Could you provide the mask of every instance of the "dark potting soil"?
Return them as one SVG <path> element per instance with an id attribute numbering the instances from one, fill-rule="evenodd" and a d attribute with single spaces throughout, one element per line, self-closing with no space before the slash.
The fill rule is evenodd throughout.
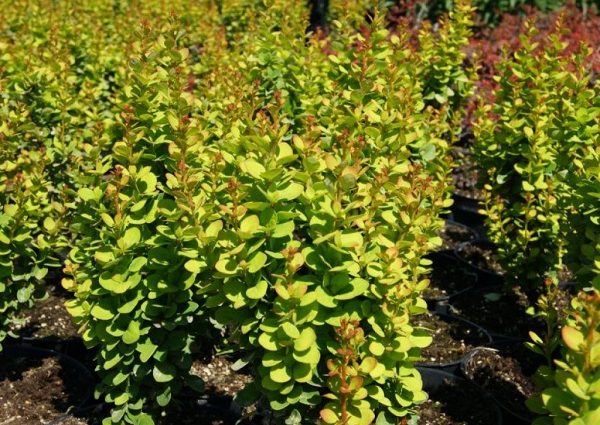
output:
<path id="1" fill-rule="evenodd" d="M 477 183 L 479 176 L 477 164 L 469 148 L 470 147 L 464 147 L 456 146 L 450 151 L 456 165 L 452 173 L 453 183 L 455 188 L 454 192 L 458 195 L 477 200 L 483 200 L 484 198 L 483 192 L 477 188 Z"/>
<path id="2" fill-rule="evenodd" d="M 461 243 L 473 241 L 476 237 L 476 235 L 474 231 L 465 226 L 450 222 L 446 222 L 444 228 L 440 232 L 440 236 L 443 242 L 440 249 L 445 250 L 452 250 L 456 248 Z"/>
<path id="3" fill-rule="evenodd" d="M 461 294 L 451 301 L 451 312 L 472 321 L 476 321 L 481 326 L 491 332 L 509 336 L 526 338 L 529 331 L 537 328 L 539 322 L 525 312 L 532 304 L 526 294 L 518 287 L 492 287 L 489 292 L 480 291 Z"/>
<path id="4" fill-rule="evenodd" d="M 451 300 L 450 311 L 455 314 L 475 322 L 490 332 L 516 338 L 529 339 L 528 335 L 529 331 L 534 331 L 540 334 L 544 331 L 544 325 L 541 320 L 526 313 L 528 308 L 536 303 L 537 296 L 528 296 L 519 286 L 495 286 L 486 291 L 482 291 L 460 294 Z M 573 295 L 567 290 L 559 290 L 554 305 L 560 316 L 564 316 L 564 312 L 568 306 Z"/>
<path id="5" fill-rule="evenodd" d="M 44 424 L 66 413 L 71 406 L 80 404 L 82 395 L 87 393 L 87 388 L 81 388 L 85 384 L 75 370 L 65 366 L 57 357 L 36 358 L 0 356 L 0 423 L 4 425 L 33 425 Z M 81 425 L 86 423 L 79 421 L 72 424 Z"/>
<path id="6" fill-rule="evenodd" d="M 49 294 L 48 298 L 35 304 L 33 308 L 25 311 L 18 317 L 21 323 L 13 325 L 12 330 L 21 337 L 46 338 L 52 338 L 67 339 L 78 338 L 77 329 L 73 321 L 64 304 L 67 299 L 65 292 L 58 289 L 53 291 Z"/>
<path id="7" fill-rule="evenodd" d="M 425 299 L 433 299 L 446 297 L 471 287 L 476 283 L 476 276 L 469 272 L 460 264 L 447 261 L 439 262 L 434 260 L 429 277 L 430 282 L 428 287 L 424 290 L 423 294 Z"/>
<path id="8" fill-rule="evenodd" d="M 485 245 L 474 243 L 466 243 L 457 250 L 457 254 L 464 260 L 474 266 L 484 270 L 488 270 L 498 274 L 503 274 L 504 272 L 498 260 L 497 255 L 493 250 Z"/>
<path id="9" fill-rule="evenodd" d="M 465 355 L 476 347 L 490 343 L 485 334 L 463 322 L 451 319 L 431 313 L 427 313 L 413 317 L 413 325 L 427 329 L 433 338 L 432 344 L 422 350 L 422 363 L 427 363 L 442 364 L 455 362 L 461 360 Z"/>
<path id="10" fill-rule="evenodd" d="M 517 416 L 533 422 L 534 417 L 525 405 L 525 401 L 539 391 L 533 382 L 530 375 L 526 375 L 522 370 L 520 362 L 509 354 L 491 350 L 477 350 L 467 363 L 464 372 L 467 377 L 490 393 L 498 402 L 503 407 Z"/>
<path id="11" fill-rule="evenodd" d="M 418 425 L 496 425 L 496 420 L 495 412 L 490 406 L 489 399 L 483 395 L 480 389 L 467 381 L 463 380 L 451 381 L 446 379 L 438 389 L 434 393 L 430 394 L 429 400 L 419 406 L 419 416 Z"/>
<path id="12" fill-rule="evenodd" d="M 241 373 L 234 372 L 231 368 L 232 363 L 225 357 L 215 357 L 211 360 L 198 360 L 193 363 L 191 373 L 202 378 L 205 383 L 205 390 L 203 395 L 197 395 L 189 393 L 181 394 L 174 398 L 156 425 L 234 425 L 241 412 L 232 407 L 233 396 L 251 381 L 251 377 Z M 102 404 L 76 417 L 71 415 L 68 419 L 76 422 L 65 422 L 69 425 L 100 425 L 103 418 L 110 416 L 110 406 Z M 64 421 L 59 424 L 64 425 Z"/>

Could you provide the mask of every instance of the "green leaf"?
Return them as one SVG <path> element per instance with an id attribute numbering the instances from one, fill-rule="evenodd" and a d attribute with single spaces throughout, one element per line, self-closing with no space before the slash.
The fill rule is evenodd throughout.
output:
<path id="1" fill-rule="evenodd" d="M 361 233 L 357 232 L 351 233 L 342 233 L 339 237 L 339 241 L 338 245 L 344 248 L 351 248 L 358 249 L 362 247 L 363 243 L 363 238 Z"/>
<path id="2" fill-rule="evenodd" d="M 130 264 L 128 270 L 133 273 L 136 273 L 140 271 L 147 263 L 147 259 L 144 257 L 136 257 Z"/>
<path id="3" fill-rule="evenodd" d="M 223 223 L 220 219 L 211 223 L 210 224 L 205 230 L 205 234 L 207 237 L 214 238 L 218 237 L 218 236 L 220 232 L 223 228 Z"/>
<path id="4" fill-rule="evenodd" d="M 272 380 L 277 383 L 284 383 L 289 382 L 292 378 L 292 373 L 288 369 L 284 362 L 276 365 L 269 370 L 269 375 Z"/>
<path id="5" fill-rule="evenodd" d="M 188 271 L 192 273 L 199 273 L 206 267 L 206 263 L 203 261 L 192 259 L 193 260 L 189 260 L 184 264 L 184 268 Z"/>
<path id="6" fill-rule="evenodd" d="M 288 184 L 285 188 L 277 191 L 277 198 L 280 200 L 286 200 L 290 201 L 295 199 L 299 197 L 304 191 L 304 186 L 297 183 L 293 182 Z"/>
<path id="7" fill-rule="evenodd" d="M 365 357 L 361 362 L 359 369 L 362 373 L 368 374 L 376 368 L 378 364 L 378 361 L 373 357 Z"/>
<path id="8" fill-rule="evenodd" d="M 159 383 L 164 383 L 172 381 L 175 378 L 176 370 L 174 366 L 170 364 L 166 363 L 160 363 L 155 365 L 152 372 L 154 380 Z"/>
<path id="9" fill-rule="evenodd" d="M 590 400 L 590 396 L 587 395 L 583 389 L 579 386 L 575 380 L 571 378 L 566 378 L 565 383 L 570 392 L 577 397 L 583 400 Z"/>
<path id="10" fill-rule="evenodd" d="M 266 254 L 262 252 L 258 251 L 247 264 L 247 268 L 250 273 L 255 273 L 262 269 L 266 263 L 268 258 Z"/>
<path id="11" fill-rule="evenodd" d="M 289 221 L 277 225 L 271 235 L 273 238 L 289 237 L 293 234 L 294 228 L 294 223 L 293 221 Z"/>
<path id="12" fill-rule="evenodd" d="M 114 315 L 113 314 L 110 310 L 106 309 L 98 304 L 95 304 L 90 311 L 91 314 L 94 318 L 105 321 L 113 319 Z"/>
<path id="13" fill-rule="evenodd" d="M 152 417 L 148 414 L 144 413 L 140 413 L 133 418 L 133 425 L 155 425 L 155 423 Z"/>
<path id="14" fill-rule="evenodd" d="M 298 363 L 294 365 L 292 374 L 293 378 L 296 382 L 305 383 L 309 382 L 313 376 L 313 370 L 311 365 L 307 364 Z"/>
<path id="15" fill-rule="evenodd" d="M 379 342 L 375 341 L 372 341 L 369 345 L 369 351 L 374 355 L 378 357 L 382 355 L 385 351 L 385 349 L 384 345 Z"/>
<path id="16" fill-rule="evenodd" d="M 431 143 L 427 143 L 421 147 L 420 152 L 422 158 L 426 161 L 431 161 L 436 158 L 436 154 L 437 154 L 435 145 Z"/>
<path id="17" fill-rule="evenodd" d="M 179 127 L 179 119 L 171 112 L 167 112 L 166 117 L 167 115 L 167 119 L 171 127 L 175 130 L 177 130 Z"/>
<path id="18" fill-rule="evenodd" d="M 97 200 L 97 197 L 93 190 L 92 190 L 88 188 L 81 188 L 78 190 L 78 194 L 79 198 L 85 202 L 93 201 Z"/>
<path id="19" fill-rule="evenodd" d="M 317 338 L 315 332 L 312 328 L 304 328 L 294 342 L 294 350 L 299 352 L 303 352 L 307 350 L 315 344 Z"/>
<path id="20" fill-rule="evenodd" d="M 141 343 L 136 346 L 136 351 L 140 352 L 140 362 L 144 363 L 148 362 L 153 355 L 157 351 L 158 346 L 153 343 L 150 339 L 146 339 Z"/>
<path id="21" fill-rule="evenodd" d="M 101 218 L 108 227 L 113 227 L 115 223 L 112 217 L 105 213 L 101 213 L 100 216 Z"/>
<path id="22" fill-rule="evenodd" d="M 46 231 L 51 232 L 55 229 L 56 225 L 56 222 L 50 217 L 46 217 L 43 222 L 43 226 Z"/>
<path id="23" fill-rule="evenodd" d="M 240 168 L 245 172 L 249 174 L 256 179 L 260 179 L 262 175 L 266 170 L 264 166 L 256 161 L 252 159 L 246 159 L 240 163 Z"/>
<path id="24" fill-rule="evenodd" d="M 320 359 L 320 351 L 316 345 L 312 345 L 308 350 L 302 351 L 293 351 L 293 358 L 297 361 L 301 363 L 310 364 L 317 364 Z"/>
<path id="25" fill-rule="evenodd" d="M 262 333 L 259 337 L 258 340 L 259 344 L 265 349 L 269 351 L 277 351 L 278 349 L 277 345 L 271 334 L 266 333 Z"/>
<path id="26" fill-rule="evenodd" d="M 413 333 L 409 337 L 410 342 L 414 347 L 425 348 L 431 344 L 433 340 L 432 336 L 426 331 L 421 329 L 418 329 L 413 331 Z"/>
<path id="27" fill-rule="evenodd" d="M 133 321 L 131 321 L 128 326 L 127 330 L 125 332 L 122 337 L 122 340 L 127 344 L 133 344 L 137 342 L 139 340 L 140 336 L 140 326 L 139 322 Z"/>
<path id="28" fill-rule="evenodd" d="M 31 297 L 33 290 L 33 288 L 29 286 L 21 288 L 17 291 L 17 299 L 19 303 L 26 303 Z"/>
<path id="29" fill-rule="evenodd" d="M 129 285 L 125 281 L 123 276 L 118 274 L 114 274 L 114 275 L 107 271 L 102 273 L 99 277 L 99 282 L 100 286 L 110 292 L 116 294 L 120 294 L 125 293 L 129 289 Z"/>
<path id="30" fill-rule="evenodd" d="M 246 237 L 250 237 L 260 229 L 260 223 L 258 215 L 250 215 L 242 220 L 240 224 L 240 230 Z"/>
<path id="31" fill-rule="evenodd" d="M 523 190 L 530 192 L 535 190 L 535 187 L 533 185 L 526 181 L 523 181 L 522 184 Z"/>
<path id="32" fill-rule="evenodd" d="M 239 269 L 239 264 L 234 258 L 227 258 L 220 259 L 215 265 L 215 269 L 221 273 L 225 275 L 233 275 L 237 273 Z"/>
<path id="33" fill-rule="evenodd" d="M 123 249 L 128 249 L 135 245 L 139 243 L 141 238 L 141 233 L 138 227 L 131 227 L 126 230 L 124 235 L 122 239 L 122 245 Z"/>
<path id="34" fill-rule="evenodd" d="M 300 333 L 295 325 L 289 322 L 285 322 L 281 324 L 281 328 L 285 334 L 289 337 L 293 339 L 296 339 L 300 337 Z"/>
<path id="35" fill-rule="evenodd" d="M 171 389 L 170 387 L 166 387 L 164 391 L 156 396 L 156 400 L 158 405 L 162 407 L 164 407 L 168 405 L 171 400 Z"/>
<path id="36" fill-rule="evenodd" d="M 255 286 L 251 287 L 246 290 L 246 295 L 248 298 L 256 300 L 261 299 L 265 296 L 268 288 L 268 284 L 265 280 L 260 280 Z"/>

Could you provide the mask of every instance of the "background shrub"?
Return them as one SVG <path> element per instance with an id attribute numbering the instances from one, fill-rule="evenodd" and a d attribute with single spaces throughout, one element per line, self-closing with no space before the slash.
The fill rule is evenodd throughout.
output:
<path id="1" fill-rule="evenodd" d="M 533 28 L 529 38 L 522 38 L 523 48 L 502 64 L 494 106 L 484 106 L 475 127 L 476 140 L 473 148 L 481 170 L 485 193 L 485 208 L 490 239 L 499 246 L 500 259 L 510 281 L 524 285 L 533 290 L 540 289 L 544 276 L 551 272 L 562 272 L 566 246 L 565 226 L 568 214 L 563 205 L 572 196 L 569 179 L 581 176 L 582 162 L 572 161 L 579 144 L 591 144 L 598 132 L 597 117 L 593 103 L 594 91 L 589 88 L 589 79 L 581 72 L 583 57 L 559 58 L 566 45 L 553 36 L 552 44 L 543 50 L 538 50 L 538 45 L 529 41 L 535 32 Z"/>
<path id="2" fill-rule="evenodd" d="M 210 175 L 212 158 L 202 144 L 202 129 L 191 113 L 198 100 L 187 90 L 189 50 L 180 46 L 180 33 L 173 24 L 165 23 L 155 30 L 145 24 L 133 48 L 130 65 L 119 101 L 121 112 L 110 131 L 115 139 L 109 174 L 99 175 L 95 186 L 81 188 L 78 193 L 81 201 L 78 227 L 82 234 L 77 246 L 71 251 L 65 270 L 72 278 L 63 280 L 63 286 L 75 293 L 76 298 L 67 303 L 67 308 L 82 329 L 84 340 L 89 347 L 98 346 L 97 371 L 102 380 L 98 390 L 114 408 L 108 423 L 152 423 L 152 415 L 169 402 L 185 383 L 195 389 L 201 389 L 201 381 L 189 375 L 195 340 L 208 335 L 206 320 L 194 295 L 201 283 L 198 276 L 207 264 L 199 260 L 206 243 L 215 238 L 214 229 L 202 226 L 211 210 L 204 207 L 210 195 L 199 191 Z"/>

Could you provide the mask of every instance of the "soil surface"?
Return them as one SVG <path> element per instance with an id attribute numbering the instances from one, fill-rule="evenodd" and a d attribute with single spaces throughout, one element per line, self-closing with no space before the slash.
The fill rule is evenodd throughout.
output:
<path id="1" fill-rule="evenodd" d="M 475 322 L 490 332 L 515 337 L 526 338 L 530 330 L 534 329 L 535 319 L 526 313 L 526 309 L 532 305 L 526 294 L 518 287 L 492 287 L 487 290 L 461 294 L 454 298 L 451 302 L 451 312 L 467 319 Z"/>
<path id="2" fill-rule="evenodd" d="M 443 243 L 440 249 L 445 250 L 452 250 L 458 247 L 461 243 L 470 242 L 476 239 L 477 234 L 466 226 L 456 223 L 446 221 L 444 228 L 442 229 L 440 233 Z"/>
<path id="3" fill-rule="evenodd" d="M 468 146 L 463 147 L 459 146 L 456 146 L 450 151 L 456 165 L 453 171 L 452 176 L 456 194 L 472 199 L 479 200 L 483 200 L 484 196 L 482 191 L 476 187 L 479 176 L 479 173 L 476 162 Z"/>
<path id="4" fill-rule="evenodd" d="M 531 414 L 524 402 L 538 391 L 530 376 L 524 373 L 518 360 L 509 353 L 503 353 L 493 350 L 478 350 L 472 355 L 471 359 L 467 362 L 463 371 L 467 377 L 490 393 L 500 405 L 516 416 L 532 422 L 536 416 Z"/>
<path id="5" fill-rule="evenodd" d="M 531 329 L 539 334 L 544 333 L 544 326 L 541 320 L 530 315 L 526 311 L 529 307 L 535 305 L 536 297 L 531 298 L 518 286 L 511 287 L 507 286 L 495 286 L 483 290 L 460 294 L 450 301 L 450 312 L 475 322 L 490 332 L 515 338 L 529 339 L 528 334 Z M 559 290 L 554 305 L 562 319 L 573 295 L 567 290 Z"/>
<path id="6" fill-rule="evenodd" d="M 495 425 L 497 422 L 496 411 L 489 408 L 490 404 L 490 400 L 482 394 L 482 390 L 469 382 L 463 379 L 455 381 L 445 380 L 439 388 L 434 392 L 430 393 L 430 399 L 418 407 L 420 416 L 418 425 Z"/>
<path id="7" fill-rule="evenodd" d="M 489 339 L 482 331 L 463 322 L 435 314 L 429 313 L 416 316 L 413 320 L 413 325 L 427 329 L 433 338 L 432 344 L 422 350 L 422 363 L 439 365 L 459 361 L 468 353 L 476 347 L 485 345 L 490 343 Z"/>
<path id="8" fill-rule="evenodd" d="M 40 339 L 49 338 L 69 339 L 78 338 L 77 329 L 64 305 L 68 295 L 63 291 L 59 289 L 55 289 L 49 294 L 48 298 L 35 304 L 33 308 L 23 312 L 18 318 L 21 323 L 14 325 L 12 329 L 17 334 L 22 337 L 31 337 Z"/>
<path id="9" fill-rule="evenodd" d="M 447 259 L 438 259 L 434 258 L 431 272 L 429 276 L 430 282 L 428 287 L 423 293 L 425 299 L 430 300 L 443 299 L 473 286 L 476 284 L 476 276 L 465 269 L 457 260 Z"/>
<path id="10" fill-rule="evenodd" d="M 0 356 L 0 425 L 42 425 L 66 413 L 71 406 L 77 405 L 83 402 L 82 395 L 87 393 L 82 386 L 87 384 L 77 375 L 77 371 L 69 369 L 68 365 L 56 357 L 36 358 L 14 357 Z M 71 425 L 82 425 L 86 422 L 76 421 Z"/>
<path id="11" fill-rule="evenodd" d="M 163 417 L 159 419 L 157 425 L 234 425 L 242 412 L 232 402 L 233 396 L 247 384 L 251 381 L 251 377 L 242 373 L 234 372 L 231 368 L 232 363 L 226 357 L 215 357 L 210 361 L 198 360 L 193 363 L 191 373 L 201 377 L 205 382 L 205 392 L 201 396 L 187 392 L 182 393 L 172 400 Z M 67 422 L 61 422 L 60 425 L 100 425 L 103 418 L 110 416 L 110 406 L 99 404 L 76 416 L 72 415 L 67 417 Z M 30 425 L 29 423 L 12 423 L 6 425 Z M 34 421 L 31 425 L 38 424 Z"/>
<path id="12" fill-rule="evenodd" d="M 475 242 L 473 243 L 467 243 L 458 248 L 456 251 L 457 256 L 475 267 L 477 267 L 486 271 L 492 272 L 500 275 L 504 273 L 502 267 L 498 261 L 497 255 L 493 249 L 485 244 Z"/>

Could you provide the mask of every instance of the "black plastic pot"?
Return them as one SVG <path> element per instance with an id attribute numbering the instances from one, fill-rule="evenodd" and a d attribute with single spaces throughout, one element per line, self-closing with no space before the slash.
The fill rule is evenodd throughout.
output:
<path id="1" fill-rule="evenodd" d="M 460 230 L 463 233 L 459 236 L 463 239 L 457 244 L 468 242 L 472 242 L 478 239 L 479 235 L 477 231 L 469 226 L 464 224 L 463 224 L 449 218 L 445 220 L 445 228 L 451 229 L 452 227 L 460 229 Z"/>
<path id="2" fill-rule="evenodd" d="M 455 249 L 454 253 L 458 260 L 464 264 L 477 274 L 478 278 L 478 287 L 499 285 L 504 283 L 504 277 L 492 270 L 480 267 L 468 260 L 463 253 L 465 248 L 469 245 L 475 245 L 487 249 L 494 250 L 495 248 L 491 242 L 479 239 L 472 242 L 467 242 L 460 245 Z"/>
<path id="3" fill-rule="evenodd" d="M 494 285 L 479 288 L 468 292 L 462 293 L 450 299 L 448 303 L 448 313 L 459 315 L 463 314 L 462 310 L 459 306 L 473 306 L 472 300 L 488 300 L 488 302 L 495 302 L 504 297 L 511 297 L 507 285 Z M 485 322 L 478 324 L 485 329 L 492 338 L 494 343 L 518 343 L 527 340 L 526 336 L 505 331 L 508 329 L 504 325 L 509 325 L 514 323 L 519 320 L 514 314 L 522 314 L 520 319 L 526 321 L 530 316 L 526 313 L 525 309 L 520 309 L 509 316 L 503 315 L 504 322 L 497 317 L 487 316 L 494 325 Z M 484 313 L 472 312 L 479 316 Z M 470 315 L 467 319 L 473 319 L 474 315 Z"/>
<path id="4" fill-rule="evenodd" d="M 92 399 L 95 382 L 94 376 L 82 363 L 67 355 L 51 350 L 22 345 L 14 345 L 8 344 L 3 347 L 3 351 L 0 354 L 0 362 L 3 356 L 12 360 L 20 358 L 27 359 L 37 359 L 41 360 L 45 358 L 52 357 L 57 358 L 63 370 L 68 371 L 78 379 L 80 388 L 78 400 L 68 409 L 75 411 L 82 409 L 89 404 Z"/>
<path id="5" fill-rule="evenodd" d="M 478 334 L 483 344 L 481 345 L 487 345 L 491 344 L 493 340 L 490 334 L 482 327 L 468 320 L 455 316 L 439 312 L 432 312 L 432 314 L 445 321 L 452 321 L 460 323 L 461 327 L 469 328 L 471 332 Z M 461 363 L 465 357 L 469 356 L 469 352 L 461 358 L 454 361 L 443 363 L 421 362 L 416 363 L 417 366 L 431 368 L 438 370 L 442 370 L 446 372 L 454 374 L 459 372 Z"/>
<path id="6" fill-rule="evenodd" d="M 42 349 L 51 351 L 66 355 L 85 365 L 89 371 L 93 369 L 95 350 L 86 348 L 81 338 L 72 338 L 64 339 L 56 337 L 46 337 L 42 338 L 30 337 L 20 337 L 16 338 L 7 338 L 3 343 L 8 346 L 29 347 Z"/>
<path id="7" fill-rule="evenodd" d="M 435 252 L 428 255 L 427 256 L 433 263 L 431 267 L 433 274 L 437 270 L 448 270 L 454 267 L 460 270 L 461 275 L 460 279 L 466 279 L 463 289 L 452 291 L 447 291 L 447 295 L 435 296 L 429 296 L 425 295 L 424 298 L 427 303 L 430 310 L 439 311 L 444 311 L 444 306 L 451 298 L 455 296 L 471 290 L 477 287 L 477 274 L 467 269 L 456 257 L 453 251 L 443 251 L 441 252 Z"/>
<path id="8" fill-rule="evenodd" d="M 522 425 L 530 424 L 535 417 L 531 417 L 527 418 L 520 415 L 508 406 L 502 403 L 502 401 L 500 400 L 491 393 L 488 394 L 500 408 L 504 416 L 510 419 L 509 424 Z M 469 364 L 478 350 L 473 350 L 469 355 L 464 358 L 461 364 L 460 369 L 461 373 L 466 379 L 470 380 L 466 371 L 468 370 Z M 502 344 L 510 344 L 508 341 Z M 473 384 L 477 385 L 476 383 Z"/>
<path id="9" fill-rule="evenodd" d="M 463 196 L 454 193 L 453 198 L 454 202 L 451 208 L 452 216 L 453 220 L 473 228 L 479 228 L 483 226 L 485 218 L 485 216 L 479 212 L 483 208 L 479 200 L 474 199 Z"/>
<path id="10" fill-rule="evenodd" d="M 488 409 L 491 416 L 495 417 L 489 423 L 489 425 L 503 425 L 503 419 L 502 411 L 492 397 L 477 385 L 463 378 L 441 370 L 424 367 L 417 367 L 421 375 L 423 381 L 424 389 L 429 395 L 432 400 L 437 400 L 439 396 L 443 397 L 452 391 L 447 388 L 448 384 L 461 384 L 471 387 L 477 394 L 481 396 L 484 403 L 477 403 L 475 399 L 470 405 L 475 412 L 478 409 Z"/>

